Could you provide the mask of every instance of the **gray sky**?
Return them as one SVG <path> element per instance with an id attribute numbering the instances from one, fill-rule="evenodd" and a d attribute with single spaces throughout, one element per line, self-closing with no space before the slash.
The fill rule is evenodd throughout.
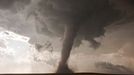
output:
<path id="1" fill-rule="evenodd" d="M 77 36 L 75 44 L 79 44 L 75 47 L 74 46 L 71 56 L 69 60 L 69 67 L 75 71 L 76 72 L 113 72 L 111 71 L 103 70 L 102 67 L 100 69 L 96 67 L 95 63 L 102 62 L 108 62 L 116 65 L 120 65 L 132 70 L 133 72 L 134 68 L 134 65 L 132 64 L 134 61 L 133 48 L 134 40 L 133 41 L 134 35 L 134 23 L 133 21 L 134 19 L 131 6 L 128 5 L 125 9 L 123 6 L 117 6 L 113 4 L 113 6 L 110 5 L 107 0 L 103 0 L 98 2 L 95 2 L 99 0 L 90 1 L 92 0 L 84 0 L 86 1 L 80 0 L 22 0 L 0 0 L 0 26 L 8 30 L 24 36 L 26 36 L 30 38 L 30 43 L 23 42 L 12 40 L 8 41 L 11 47 L 13 47 L 17 50 L 20 45 L 21 49 L 17 56 L 21 53 L 25 52 L 30 47 L 25 47 L 27 46 L 31 43 L 33 45 L 37 43 L 38 44 L 44 46 L 40 49 L 45 50 L 44 53 L 35 52 L 35 57 L 36 55 L 38 59 L 42 60 L 46 60 L 44 64 L 40 63 L 41 62 L 36 63 L 36 66 L 32 66 L 33 67 L 32 72 L 54 72 L 54 71 L 60 57 L 60 53 L 63 35 L 65 25 L 78 24 L 82 24 Z M 55 52 L 52 54 L 48 51 L 47 50 L 44 45 L 46 41 L 50 41 L 51 42 Z M 95 41 L 100 44 L 99 45 L 97 49 L 93 49 L 91 39 Z M 31 67 L 31 64 L 25 63 L 29 65 L 29 70 L 26 71 L 31 71 Z M 0 46 L 3 47 L 3 41 L 0 41 Z M 42 71 L 47 67 L 49 67 L 48 71 Z M 56 65 L 55 66 L 49 63 L 53 61 Z M 118 4 L 122 4 L 122 3 L 114 1 Z M 52 60 L 47 60 L 47 58 L 50 59 L 52 58 Z M 36 69 L 37 66 L 39 70 Z M 45 58 L 40 58 L 40 57 L 44 57 Z M 132 15 L 128 15 L 128 14 L 128 13 Z M 42 68 L 42 64 L 44 68 Z M 127 5 L 127 2 L 126 4 L 123 5 Z M 127 11 L 127 13 L 124 12 Z M 46 54 L 46 56 L 43 55 Z"/>

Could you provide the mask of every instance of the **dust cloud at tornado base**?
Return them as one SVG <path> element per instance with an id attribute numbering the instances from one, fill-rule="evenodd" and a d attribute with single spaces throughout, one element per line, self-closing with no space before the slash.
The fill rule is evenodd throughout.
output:
<path id="1" fill-rule="evenodd" d="M 134 62 L 133 49 L 134 39 L 133 41 L 134 33 L 134 25 L 133 27 L 134 22 L 133 21 L 129 21 L 124 23 L 124 20 L 121 19 L 119 24 L 115 22 L 114 22 L 109 25 L 104 27 L 105 28 L 105 32 L 104 35 L 94 38 L 96 41 L 100 43 L 100 46 L 96 49 L 92 48 L 91 45 L 90 41 L 84 40 L 82 40 L 82 43 L 79 47 L 73 48 L 72 53 L 69 60 L 69 67 L 76 72 L 107 72 L 114 73 L 114 71 L 110 70 L 110 71 L 104 67 L 100 67 L 96 66 L 97 63 L 101 63 L 103 62 L 110 63 L 116 65 L 120 65 L 125 67 L 133 71 L 134 70 L 134 66 L 132 63 Z M 53 54 L 58 54 L 57 58 L 53 58 L 55 59 L 54 61 L 58 60 L 60 57 L 60 52 L 61 48 L 62 38 L 55 36 L 51 38 L 46 35 L 42 34 L 46 31 L 41 31 L 44 29 L 41 29 L 46 27 L 42 26 L 45 22 L 42 22 L 44 18 L 37 10 L 36 13 L 33 13 L 34 10 L 39 9 L 35 6 L 42 0 L 36 0 L 38 1 L 32 0 L 31 1 L 31 2 L 25 3 L 26 0 L 23 2 L 20 1 L 20 4 L 19 4 L 19 0 L 11 0 L 11 3 L 13 4 L 6 4 L 10 6 L 6 6 L 5 9 L 3 5 L 1 7 L 3 8 L 0 10 L 1 20 L 1 27 L 3 27 L 6 29 L 17 33 L 23 35 L 30 37 L 30 43 L 35 44 L 39 44 L 43 45 L 46 41 L 50 41 L 51 42 L 53 46 L 54 52 Z M 43 47 L 40 49 L 45 51 L 41 53 L 39 53 L 37 52 L 36 56 L 40 56 L 43 57 L 43 54 L 45 58 L 38 58 L 41 60 L 45 61 L 46 64 L 40 63 L 36 66 L 34 67 L 33 65 L 33 72 L 46 72 L 45 70 L 47 66 L 47 68 L 48 72 L 53 72 L 56 67 L 52 67 L 55 63 L 57 64 L 58 62 L 52 63 L 50 66 L 50 62 L 46 59 L 50 57 L 51 57 L 51 53 L 48 52 L 47 49 L 45 50 L 45 47 Z M 53 33 L 53 35 L 52 36 L 57 34 L 57 35 L 62 36 L 63 33 L 60 33 L 63 29 L 64 30 L 62 26 L 59 25 L 59 28 L 61 28 L 61 31 L 58 31 L 57 29 L 58 35 L 57 33 Z M 16 6 L 14 2 L 15 2 L 18 1 L 18 6 L 16 2 Z M 52 29 L 47 29 L 51 31 L 52 32 L 54 32 Z M 38 25 L 38 32 L 37 29 L 37 23 Z M 58 5 L 57 8 L 55 7 L 57 9 L 58 9 Z M 49 34 L 49 31 L 48 33 L 45 34 Z M 19 5 L 22 4 L 22 5 L 23 6 Z M 36 15 L 37 13 L 38 15 L 38 16 Z M 53 55 L 54 57 L 56 56 L 54 55 Z M 44 66 L 41 65 L 43 64 Z M 49 62 L 49 66 L 48 64 Z"/>

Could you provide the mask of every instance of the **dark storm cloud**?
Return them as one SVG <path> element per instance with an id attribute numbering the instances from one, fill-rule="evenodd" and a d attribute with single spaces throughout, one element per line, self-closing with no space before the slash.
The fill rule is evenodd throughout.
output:
<path id="1" fill-rule="evenodd" d="M 75 25 L 77 27 L 79 25 L 80 25 L 80 29 L 78 33 L 78 35 L 75 42 L 75 46 L 77 46 L 82 42 L 79 42 L 83 39 L 91 41 L 95 46 L 94 47 L 98 46 L 99 45 L 94 39 L 94 37 L 97 37 L 104 34 L 104 29 L 103 29 L 105 25 L 107 25 L 115 20 L 119 19 L 119 11 L 113 9 L 110 5 L 108 1 L 109 0 L 100 0 L 102 1 L 94 0 L 42 0 L 39 4 L 39 11 L 44 17 L 45 24 L 43 24 L 44 29 L 47 28 L 46 30 L 50 33 L 50 32 L 55 34 L 58 35 L 63 36 L 64 30 L 65 25 Z M 40 30 L 39 28 L 38 30 Z"/>
<path id="2" fill-rule="evenodd" d="M 76 24 L 77 27 L 77 25 L 81 25 L 81 26 L 79 30 L 77 38 L 76 36 L 75 46 L 78 46 L 81 42 L 82 39 L 88 40 L 95 44 L 94 45 L 94 46 L 98 46 L 100 44 L 94 40 L 94 38 L 104 34 L 105 30 L 104 29 L 105 26 L 120 18 L 120 16 L 123 16 L 122 13 L 119 12 L 121 11 L 117 11 L 121 8 L 115 9 L 115 8 L 120 6 L 116 6 L 115 5 L 114 10 L 112 5 L 109 4 L 113 3 L 117 5 L 120 3 L 123 9 L 123 1 L 121 4 L 121 1 L 111 0 L 111 3 L 109 3 L 109 0 L 104 0 L 100 1 L 96 0 L 59 0 L 38 0 L 37 6 L 33 6 L 38 8 L 38 10 L 35 9 L 35 10 L 31 12 L 37 11 L 41 14 L 36 13 L 36 17 L 38 16 L 38 17 L 37 20 L 40 21 L 41 25 L 37 25 L 37 31 L 42 34 L 44 34 L 44 33 L 48 35 L 53 34 L 51 35 L 63 36 L 64 30 L 65 25 L 71 25 Z M 15 2 L 21 3 L 20 5 L 22 4 L 26 4 L 30 3 L 31 0 L 0 0 L 0 8 L 3 9 L 9 9 L 13 6 Z M 128 0 L 132 3 L 134 2 L 132 0 Z M 126 3 L 125 5 L 129 4 L 129 3 L 125 1 Z M 43 19 L 39 17 L 42 16 L 43 18 Z M 19 5 L 18 5 L 15 7 L 19 7 Z M 126 10 L 125 8 L 124 10 Z M 39 16 L 37 15 L 41 15 Z M 33 1 L 34 3 L 34 0 Z"/>
<path id="3" fill-rule="evenodd" d="M 30 3 L 30 0 L 0 0 L 0 9 L 11 9 L 14 5 L 15 2 L 18 2 L 22 4 L 26 4 Z"/>
<path id="4" fill-rule="evenodd" d="M 3 9 L 8 9 L 12 6 L 15 1 L 16 0 L 0 0 L 0 8 Z"/>

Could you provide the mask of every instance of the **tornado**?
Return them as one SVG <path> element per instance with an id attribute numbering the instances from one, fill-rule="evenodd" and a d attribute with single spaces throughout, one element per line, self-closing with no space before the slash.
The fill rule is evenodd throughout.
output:
<path id="1" fill-rule="evenodd" d="M 131 8 L 126 7 L 122 7 L 125 5 L 123 4 L 127 5 L 129 6 L 129 2 L 128 4 L 125 4 L 128 2 L 125 0 L 117 0 L 119 1 L 113 0 L 114 1 L 111 0 L 38 0 L 37 3 L 32 0 L 30 1 L 33 1 L 33 4 L 29 5 L 29 8 L 24 8 L 26 9 L 26 13 L 29 13 L 30 11 L 30 15 L 34 13 L 34 16 L 36 16 L 36 20 L 38 20 L 41 24 L 43 26 L 37 25 L 37 33 L 42 33 L 40 34 L 51 36 L 51 38 L 53 34 L 55 36 L 62 37 L 63 39 L 63 41 L 61 53 L 61 57 L 58 68 L 57 67 L 56 73 L 73 73 L 73 71 L 69 69 L 68 64 L 69 63 L 67 63 L 73 46 L 78 46 L 81 44 L 81 40 L 85 40 L 90 41 L 92 45 L 91 47 L 95 48 L 95 49 L 99 47 L 100 43 L 94 40 L 94 38 L 101 36 L 105 33 L 104 27 L 112 23 L 116 20 L 120 19 L 121 17 L 124 13 L 121 13 Z M 21 1 L 19 0 L 1 0 L 0 7 L 0 8 L 5 9 L 13 9 L 14 1 Z M 116 5 L 121 5 L 121 7 L 117 9 L 115 9 L 113 5 L 110 2 L 110 1 L 114 3 L 115 2 Z M 128 0 L 128 1 L 132 1 L 133 2 L 132 0 Z M 122 9 L 120 12 L 119 9 Z"/>
<path id="2" fill-rule="evenodd" d="M 104 34 L 102 33 L 106 32 L 104 30 L 104 26 L 115 20 L 115 18 L 118 19 L 118 11 L 113 10 L 111 6 L 110 8 L 109 1 L 107 0 L 100 0 L 102 1 L 96 0 L 42 0 L 39 4 L 40 7 L 39 12 L 41 12 L 43 15 L 45 23 L 44 25 L 45 29 L 47 27 L 48 32 L 53 34 L 60 35 L 60 37 L 63 37 L 63 41 L 61 53 L 61 57 L 58 68 L 57 67 L 56 73 L 73 73 L 73 71 L 68 68 L 67 62 L 69 58 L 73 45 L 77 43 L 79 41 L 84 40 L 81 38 L 83 38 L 89 41 L 93 44 L 94 48 L 96 48 L 99 46 L 98 42 L 95 41 L 94 38 Z"/>

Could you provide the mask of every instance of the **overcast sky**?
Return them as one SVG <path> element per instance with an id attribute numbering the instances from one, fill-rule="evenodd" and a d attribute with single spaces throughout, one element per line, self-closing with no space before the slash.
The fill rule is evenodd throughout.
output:
<path id="1" fill-rule="evenodd" d="M 120 74 L 121 73 L 129 73 L 133 71 L 134 71 L 134 54 L 133 56 L 134 50 L 133 51 L 134 47 L 133 48 L 134 42 L 134 24 L 133 20 L 134 20 L 133 14 L 131 8 L 127 7 L 129 8 L 128 13 L 132 15 L 121 13 L 122 11 L 126 11 L 126 9 L 122 9 L 122 6 L 116 6 L 110 7 L 107 1 L 108 0 L 103 0 L 98 2 L 89 0 L 84 0 L 86 1 L 80 0 L 67 0 L 53 0 L 55 1 L 47 0 L 0 0 L 0 27 L 4 28 L 6 29 L 0 30 L 2 32 L 3 30 L 7 30 L 12 32 L 18 35 L 18 34 L 29 38 L 28 42 L 23 41 L 23 43 L 20 39 L 14 38 L 17 40 L 6 39 L 6 41 L 10 43 L 6 44 L 3 44 L 5 39 L 1 38 L 0 38 L 0 48 L 4 48 L 11 47 L 13 48 L 13 52 L 16 51 L 19 53 L 15 55 L 15 58 L 8 57 L 6 61 L 10 59 L 9 63 L 7 64 L 12 65 L 10 61 L 13 59 L 21 61 L 18 59 L 23 59 L 23 52 L 26 53 L 26 51 L 30 51 L 29 46 L 29 45 L 33 45 L 38 44 L 42 46 L 40 50 L 44 52 L 38 52 L 33 46 L 32 48 L 35 53 L 36 54 L 31 57 L 35 56 L 38 59 L 44 61 L 45 63 L 40 62 L 36 60 L 36 63 L 26 63 L 26 65 L 28 64 L 29 69 L 26 70 L 22 72 L 46 72 L 44 73 L 50 72 L 54 72 L 57 66 L 60 57 L 60 53 L 63 35 L 65 25 L 77 24 L 81 23 L 82 25 L 78 33 L 77 39 L 75 43 L 76 43 L 80 44 L 73 48 L 70 59 L 69 60 L 69 67 L 76 72 L 99 72 L 114 73 L 118 73 L 119 72 L 114 71 L 111 70 L 113 69 L 106 68 L 107 64 L 103 64 L 103 68 L 102 66 L 96 66 L 97 63 L 104 63 L 106 62 L 111 64 L 115 67 L 109 67 L 112 68 L 123 68 L 123 70 L 128 70 L 126 71 L 119 71 Z M 48 41 L 51 43 L 54 50 L 53 54 L 49 52 L 45 45 L 44 44 Z M 99 43 L 99 45 L 96 50 L 92 46 L 92 44 L 91 39 L 92 39 L 98 43 Z M 0 72 L 4 71 L 4 67 L 0 69 Z M 117 67 L 118 65 L 123 66 L 124 67 Z M 15 72 L 18 72 L 22 70 L 19 70 L 19 71 L 15 70 Z M 27 62 L 27 59 L 23 60 Z M 11 72 L 10 70 L 5 71 L 8 72 L 6 71 Z M 23 70 L 23 66 L 18 66 L 22 67 Z M 119 4 L 123 4 L 121 3 L 119 2 Z M 90 15 L 88 14 L 86 13 L 90 13 Z M 0 37 L 4 36 L 0 35 Z M 82 21 L 85 20 L 86 18 L 86 21 Z M 13 33 L 12 36 L 14 36 Z M 8 35 L 7 38 L 9 37 Z M 45 68 L 50 68 L 48 69 Z"/>

